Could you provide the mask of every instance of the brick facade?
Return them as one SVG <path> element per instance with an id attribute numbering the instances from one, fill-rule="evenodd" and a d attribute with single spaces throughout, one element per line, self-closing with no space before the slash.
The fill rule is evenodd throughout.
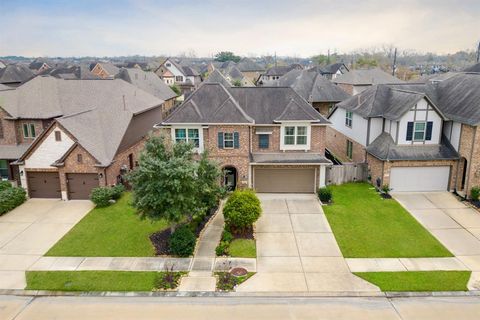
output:
<path id="1" fill-rule="evenodd" d="M 335 103 L 327 102 L 315 102 L 313 103 L 312 104 L 313 108 L 319 112 L 321 114 L 326 117 L 329 115 L 330 111 L 334 104 Z"/>
<path id="2" fill-rule="evenodd" d="M 364 146 L 358 143 L 331 127 L 326 127 L 326 148 L 332 153 L 340 160 L 343 162 L 350 162 L 363 163 L 367 160 L 366 155 L 366 150 Z M 347 139 L 353 143 L 352 155 L 352 159 L 347 158 Z"/>
<path id="3" fill-rule="evenodd" d="M 456 186 L 459 191 L 464 191 L 467 196 L 469 196 L 471 188 L 475 186 L 480 186 L 480 131 L 476 125 L 476 127 L 462 124 L 460 141 L 459 152 L 462 159 L 459 161 L 458 168 L 458 175 L 456 181 Z M 465 183 L 465 187 L 462 186 L 462 179 L 465 161 L 467 165 Z"/>

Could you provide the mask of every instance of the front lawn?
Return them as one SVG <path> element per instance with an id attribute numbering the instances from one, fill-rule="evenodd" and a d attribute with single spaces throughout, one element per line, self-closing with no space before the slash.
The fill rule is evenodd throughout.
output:
<path id="1" fill-rule="evenodd" d="M 378 286 L 383 291 L 468 291 L 467 286 L 471 272 L 469 271 L 420 271 L 416 272 L 370 272 L 354 273 L 358 276 Z"/>
<path id="2" fill-rule="evenodd" d="M 157 286 L 162 284 L 159 278 L 163 276 L 163 272 L 139 272 L 117 271 L 26 271 L 26 277 L 27 283 L 26 290 L 40 290 L 63 291 L 151 291 L 157 289 Z M 182 273 L 174 273 L 175 281 L 175 288 Z"/>
<path id="3" fill-rule="evenodd" d="M 164 220 L 160 220 L 155 222 L 145 219 L 141 219 L 136 213 L 135 209 L 130 205 L 131 193 L 125 193 L 116 203 L 104 208 L 96 208 L 91 211 L 69 232 L 47 252 L 46 256 L 79 256 L 94 257 L 98 256 L 109 257 L 138 257 L 155 256 L 155 249 L 149 239 L 150 234 L 168 228 L 168 223 Z"/>
<path id="4" fill-rule="evenodd" d="M 372 186 L 366 183 L 349 183 L 337 186 L 332 186 L 333 196 L 333 204 L 323 207 L 328 220 L 344 257 L 349 258 L 377 258 L 426 257 L 449 257 L 454 256 L 400 205 L 394 199 L 384 200 L 377 194 Z"/>
<path id="5" fill-rule="evenodd" d="M 256 258 L 256 244 L 254 239 L 234 239 L 230 244 L 228 250 L 228 252 L 231 257 L 254 258 Z"/>

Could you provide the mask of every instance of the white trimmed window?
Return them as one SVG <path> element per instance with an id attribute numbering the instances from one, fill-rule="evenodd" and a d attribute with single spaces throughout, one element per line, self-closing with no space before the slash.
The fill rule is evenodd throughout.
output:
<path id="1" fill-rule="evenodd" d="M 415 122 L 414 129 L 414 141 L 422 141 L 425 139 L 426 127 L 426 123 L 424 122 Z"/>
<path id="2" fill-rule="evenodd" d="M 234 136 L 233 132 L 225 132 L 224 135 L 223 143 L 224 149 L 233 149 L 234 147 Z"/>
<path id="3" fill-rule="evenodd" d="M 180 143 L 178 142 L 192 143 L 196 149 L 200 147 L 200 138 L 199 129 L 197 128 L 176 128 L 175 130 L 174 128 L 175 136 L 175 142 Z"/>
<path id="4" fill-rule="evenodd" d="M 353 112 L 349 111 L 346 111 L 345 124 L 346 126 L 351 128 L 352 127 L 353 117 Z"/>
<path id="5" fill-rule="evenodd" d="M 281 141 L 280 150 L 310 150 L 310 126 L 303 124 L 285 124 L 281 129 L 281 138 L 280 143 Z"/>
<path id="6" fill-rule="evenodd" d="M 29 124 L 25 123 L 23 125 L 23 134 L 24 138 L 35 138 L 36 136 L 35 125 L 32 123 Z"/>

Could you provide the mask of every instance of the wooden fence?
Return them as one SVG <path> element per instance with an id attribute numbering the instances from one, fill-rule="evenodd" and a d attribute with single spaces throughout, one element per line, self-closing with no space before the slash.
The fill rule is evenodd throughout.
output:
<path id="1" fill-rule="evenodd" d="M 368 168 L 367 164 L 363 163 L 359 164 L 353 163 L 345 163 L 341 165 L 333 165 L 326 168 L 326 184 L 329 185 L 333 184 L 336 185 L 348 182 L 362 181 L 366 181 L 368 176 Z"/>

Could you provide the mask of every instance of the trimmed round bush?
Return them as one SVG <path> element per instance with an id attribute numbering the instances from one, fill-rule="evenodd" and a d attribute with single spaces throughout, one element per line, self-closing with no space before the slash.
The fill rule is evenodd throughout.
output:
<path id="1" fill-rule="evenodd" d="M 472 187 L 470 192 L 470 196 L 473 201 L 479 201 L 480 195 L 480 187 Z"/>
<path id="2" fill-rule="evenodd" d="M 321 202 L 328 203 L 332 201 L 332 198 L 333 196 L 331 188 L 327 187 L 321 187 L 323 188 L 319 188 L 317 192 L 318 198 L 319 198 Z"/>
<path id="3" fill-rule="evenodd" d="M 225 223 L 229 230 L 244 231 L 252 227 L 254 222 L 260 217 L 261 211 L 260 201 L 253 190 L 248 189 L 244 190 L 237 190 L 232 193 L 228 199 L 223 209 L 223 213 L 225 218 Z"/>
<path id="4" fill-rule="evenodd" d="M 196 240 L 195 234 L 191 230 L 188 226 L 181 226 L 175 230 L 172 234 L 169 239 L 169 252 L 174 255 L 182 257 L 187 257 L 193 254 L 195 246 Z"/>
<path id="5" fill-rule="evenodd" d="M 112 197 L 111 191 L 109 187 L 99 187 L 92 189 L 90 196 L 91 201 L 98 207 L 105 207 L 109 205 L 110 204 L 110 200 Z"/>
<path id="6" fill-rule="evenodd" d="M 10 187 L 0 191 L 0 215 L 12 210 L 26 201 L 26 191 L 21 187 L 11 187 Z"/>
<path id="7" fill-rule="evenodd" d="M 110 188 L 111 195 L 111 199 L 118 200 L 122 195 L 125 190 L 125 189 L 124 185 L 120 184 L 118 184 Z"/>

